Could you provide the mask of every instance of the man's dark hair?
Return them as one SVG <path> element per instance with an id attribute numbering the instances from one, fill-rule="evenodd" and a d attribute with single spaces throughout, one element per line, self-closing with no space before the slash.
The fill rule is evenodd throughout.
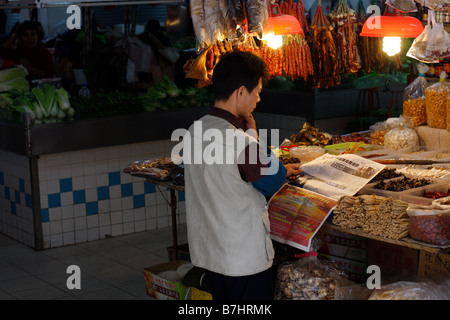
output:
<path id="1" fill-rule="evenodd" d="M 27 20 L 20 24 L 20 25 L 17 30 L 17 34 L 19 38 L 20 39 L 26 30 L 34 30 L 37 34 L 39 43 L 44 37 L 44 32 L 42 26 L 39 22 L 36 22 Z"/>
<path id="2" fill-rule="evenodd" d="M 214 69 L 212 83 L 216 100 L 226 101 L 237 88 L 244 86 L 250 93 L 257 86 L 260 79 L 262 79 L 264 84 L 265 84 L 269 76 L 267 64 L 265 62 L 262 58 L 250 52 L 236 50 L 234 51 L 223 54 Z"/>

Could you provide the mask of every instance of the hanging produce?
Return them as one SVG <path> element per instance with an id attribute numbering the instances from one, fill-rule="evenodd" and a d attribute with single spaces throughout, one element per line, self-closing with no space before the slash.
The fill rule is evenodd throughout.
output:
<path id="1" fill-rule="evenodd" d="M 313 77 L 314 87 L 321 88 L 326 88 L 341 84 L 340 74 L 336 60 L 337 58 L 336 47 L 332 33 L 332 28 L 327 18 L 324 14 L 323 10 L 321 6 L 321 1 L 319 0 L 318 6 L 312 23 L 310 26 L 310 32 L 307 38 L 311 49 L 311 53 L 313 61 L 313 67 L 314 73 Z"/>
<path id="2" fill-rule="evenodd" d="M 346 0 L 340 0 L 328 17 L 333 28 L 333 34 L 335 45 L 337 49 L 336 54 L 337 55 L 336 62 L 338 66 L 338 70 L 344 73 L 344 75 L 351 73 L 357 73 L 361 66 L 361 61 L 357 44 L 358 40 L 356 12 L 349 7 Z"/>
<path id="3" fill-rule="evenodd" d="M 308 24 L 306 18 L 304 6 L 302 0 L 279 0 L 275 1 L 279 4 L 281 14 L 287 15 L 291 15 L 298 19 L 305 34 L 309 32 Z"/>
<path id="4" fill-rule="evenodd" d="M 358 41 L 357 43 L 361 61 L 361 66 L 360 71 L 364 71 L 366 73 L 370 73 L 374 71 L 382 72 L 385 68 L 387 64 L 387 55 L 382 51 L 383 45 L 383 39 L 380 37 L 372 37 L 358 36 Z M 361 34 L 362 27 L 367 18 L 366 11 L 362 2 L 362 0 L 360 0 L 359 3 L 357 18 L 357 35 Z"/>

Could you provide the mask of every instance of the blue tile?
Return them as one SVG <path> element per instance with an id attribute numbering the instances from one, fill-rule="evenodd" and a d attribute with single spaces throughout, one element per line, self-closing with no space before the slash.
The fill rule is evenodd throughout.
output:
<path id="1" fill-rule="evenodd" d="M 73 198 L 74 204 L 79 204 L 84 203 L 86 202 L 85 191 L 86 190 L 77 190 L 73 192 Z"/>
<path id="2" fill-rule="evenodd" d="M 20 178 L 19 179 L 19 188 L 21 192 L 25 192 L 25 183 L 24 179 Z"/>
<path id="3" fill-rule="evenodd" d="M 145 181 L 144 184 L 144 190 L 145 194 L 154 193 L 155 193 L 155 185 L 152 183 Z"/>
<path id="4" fill-rule="evenodd" d="M 4 185 L 4 176 L 3 172 L 0 172 L 0 185 Z"/>
<path id="5" fill-rule="evenodd" d="M 133 190 L 132 183 L 128 183 L 126 184 L 122 184 L 121 187 L 121 195 L 122 197 L 131 196 L 133 195 Z"/>
<path id="6" fill-rule="evenodd" d="M 109 178 L 109 185 L 117 185 L 121 183 L 120 175 L 120 171 L 116 172 L 111 172 L 108 174 Z"/>
<path id="7" fill-rule="evenodd" d="M 185 192 L 181 191 L 178 191 L 178 201 L 185 201 Z"/>
<path id="8" fill-rule="evenodd" d="M 20 203 L 21 201 L 20 200 L 21 196 L 20 198 L 20 191 L 16 190 L 14 191 L 15 197 L 15 203 L 21 204 Z"/>
<path id="9" fill-rule="evenodd" d="M 14 216 L 15 215 L 17 214 L 16 209 L 16 203 L 15 203 L 12 201 L 10 201 L 11 208 L 11 212 Z"/>
<path id="10" fill-rule="evenodd" d="M 133 196 L 133 206 L 134 208 L 138 208 L 145 207 L 145 195 L 143 194 L 141 195 L 137 195 Z"/>
<path id="11" fill-rule="evenodd" d="M 61 200 L 59 192 L 54 194 L 49 194 L 48 197 L 48 206 L 49 208 L 60 207 L 61 205 Z"/>
<path id="12" fill-rule="evenodd" d="M 28 208 L 32 208 L 32 196 L 29 194 L 25 194 L 25 199 L 26 205 Z"/>
<path id="13" fill-rule="evenodd" d="M 47 208 L 43 209 L 41 209 L 41 221 L 44 222 L 49 222 L 49 209 Z"/>
<path id="14" fill-rule="evenodd" d="M 6 186 L 5 187 L 5 199 L 10 200 L 10 188 Z"/>
<path id="15" fill-rule="evenodd" d="M 103 186 L 105 187 L 98 187 L 97 190 L 97 199 L 100 200 L 105 200 L 110 199 L 109 187 L 107 186 Z"/>
<path id="16" fill-rule="evenodd" d="M 96 201 L 92 201 L 94 202 L 87 202 L 86 205 L 86 215 L 91 215 L 98 214 L 98 202 Z"/>
<path id="17" fill-rule="evenodd" d="M 60 179 L 60 192 L 69 192 L 73 190 L 72 187 L 72 178 L 66 178 L 64 179 Z"/>

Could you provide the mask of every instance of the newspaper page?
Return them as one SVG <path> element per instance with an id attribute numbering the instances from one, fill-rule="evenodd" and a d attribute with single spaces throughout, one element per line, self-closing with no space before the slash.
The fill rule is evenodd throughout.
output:
<path id="1" fill-rule="evenodd" d="M 302 166 L 304 174 L 291 183 L 283 186 L 269 201 L 269 217 L 271 225 L 271 238 L 279 242 L 291 245 L 299 249 L 309 252 L 312 239 L 335 207 L 340 197 L 344 195 L 353 196 L 386 166 L 359 156 L 351 154 L 336 155 L 324 154 L 324 155 Z"/>
<path id="2" fill-rule="evenodd" d="M 340 155 L 324 154 L 324 155 L 301 166 L 305 175 L 299 177 L 295 184 L 304 188 L 310 190 L 337 200 L 344 195 L 353 196 L 361 189 L 386 166 L 365 158 L 352 154 L 344 154 Z"/>
<path id="3" fill-rule="evenodd" d="M 336 200 L 327 197 L 314 192 L 293 185 L 285 184 L 271 199 L 269 205 L 269 217 L 271 228 L 271 238 L 276 241 L 287 244 L 307 252 L 309 252 L 312 239 L 337 204 Z"/>

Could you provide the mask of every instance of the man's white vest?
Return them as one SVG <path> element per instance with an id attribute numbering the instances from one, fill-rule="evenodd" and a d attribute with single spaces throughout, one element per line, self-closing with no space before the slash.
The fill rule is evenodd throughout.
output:
<path id="1" fill-rule="evenodd" d="M 253 187 L 252 183 L 242 180 L 237 165 L 237 157 L 250 141 L 256 141 L 253 137 L 238 129 L 222 118 L 206 115 L 189 129 L 188 138 L 184 137 L 183 155 L 186 156 L 191 149 L 190 159 L 184 159 L 185 178 L 186 217 L 190 255 L 193 265 L 215 272 L 230 276 L 242 276 L 251 275 L 266 270 L 272 266 L 274 251 L 270 236 L 270 225 L 265 197 Z M 194 153 L 198 163 L 200 151 L 202 153 L 201 164 L 190 164 L 186 162 L 194 162 Z M 225 143 L 227 135 L 235 134 L 234 142 L 229 140 Z M 222 134 L 223 139 L 210 139 L 211 136 L 218 137 Z M 221 163 L 213 163 L 209 164 L 213 159 Z M 236 143 L 237 139 L 241 142 L 246 139 L 245 143 Z M 224 154 L 219 157 L 220 153 L 219 148 Z M 202 131 L 198 130 L 200 123 Z M 215 141 L 202 141 L 209 139 Z"/>

